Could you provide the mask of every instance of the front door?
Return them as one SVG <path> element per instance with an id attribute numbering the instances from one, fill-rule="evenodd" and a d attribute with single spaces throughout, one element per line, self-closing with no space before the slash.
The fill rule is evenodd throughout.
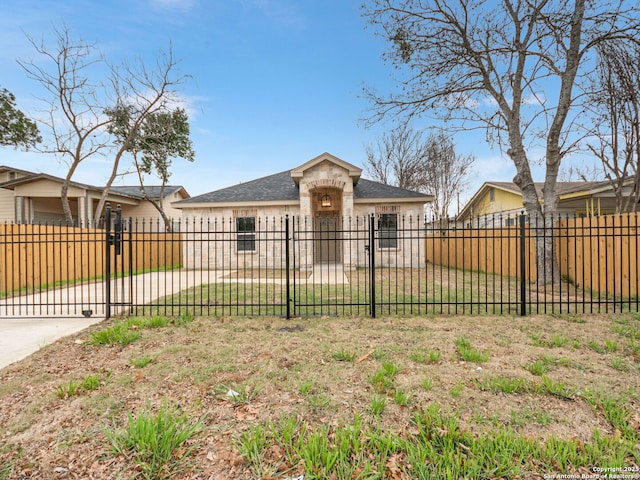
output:
<path id="1" fill-rule="evenodd" d="M 314 263 L 336 263 L 340 262 L 341 256 L 341 235 L 339 221 L 339 217 L 335 216 L 321 215 L 315 217 L 314 228 Z"/>

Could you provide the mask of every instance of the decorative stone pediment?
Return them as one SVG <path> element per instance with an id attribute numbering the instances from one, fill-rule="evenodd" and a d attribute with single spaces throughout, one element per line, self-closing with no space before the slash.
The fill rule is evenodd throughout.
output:
<path id="1" fill-rule="evenodd" d="M 345 171 L 345 174 L 352 180 L 353 184 L 357 183 L 362 173 L 362 169 L 326 152 L 292 170 L 291 173 L 291 177 L 298 186 L 306 172 L 317 167 L 323 162 L 327 162 Z"/>

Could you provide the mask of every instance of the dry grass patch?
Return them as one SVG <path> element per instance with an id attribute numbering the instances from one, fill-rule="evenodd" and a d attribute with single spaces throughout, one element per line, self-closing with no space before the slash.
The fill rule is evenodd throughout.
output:
<path id="1" fill-rule="evenodd" d="M 582 451 L 585 461 L 639 463 L 637 448 L 640 437 L 640 361 L 637 344 L 640 320 L 636 315 L 592 316 L 580 319 L 546 317 L 301 318 L 288 321 L 280 318 L 177 318 L 152 328 L 147 321 L 126 321 L 141 336 L 130 343 L 95 344 L 96 334 L 124 321 L 106 322 L 44 348 L 25 360 L 0 370 L 0 478 L 135 478 L 144 474 L 132 450 L 114 448 L 113 442 L 144 410 L 153 421 L 165 407 L 185 425 L 199 425 L 170 453 L 170 465 L 153 470 L 160 479 L 165 471 L 173 478 L 285 478 L 305 474 L 305 480 L 335 473 L 335 478 L 411 478 L 422 455 L 447 456 L 444 452 L 431 453 L 422 442 L 428 437 L 430 447 L 446 440 L 463 449 L 450 458 L 467 456 L 467 465 L 499 447 L 492 438 L 521 449 L 504 456 L 503 477 L 589 469 L 577 460 Z M 100 384 L 72 395 L 56 395 L 59 386 L 97 376 Z M 328 455 L 336 461 L 330 473 L 317 467 L 303 443 L 317 442 L 317 461 Z M 565 450 L 572 444 L 577 452 L 556 465 L 544 463 L 550 449 Z M 483 354 L 482 361 L 464 361 L 461 344 Z M 479 475 L 490 466 L 478 463 L 473 470 L 459 470 L 460 475 Z M 359 470 L 348 471 L 346 459 L 362 458 Z M 338 437 L 346 450 L 332 450 Z M 140 364 L 131 359 L 154 359 Z M 289 434 L 289 444 L 279 443 Z"/>

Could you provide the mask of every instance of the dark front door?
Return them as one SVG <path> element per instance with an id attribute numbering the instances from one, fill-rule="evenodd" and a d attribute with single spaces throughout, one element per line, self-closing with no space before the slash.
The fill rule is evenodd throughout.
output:
<path id="1" fill-rule="evenodd" d="M 341 259 L 341 235 L 339 223 L 339 218 L 335 216 L 316 216 L 314 224 L 314 263 L 338 263 Z"/>

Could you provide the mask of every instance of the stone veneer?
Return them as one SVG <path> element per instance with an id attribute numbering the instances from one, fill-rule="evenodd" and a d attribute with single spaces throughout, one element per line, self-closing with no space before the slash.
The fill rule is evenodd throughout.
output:
<path id="1" fill-rule="evenodd" d="M 313 269 L 313 218 L 317 215 L 334 215 L 343 222 L 340 235 L 342 263 L 346 270 L 368 265 L 368 254 L 365 247 L 368 243 L 368 219 L 373 214 L 398 213 L 398 249 L 379 249 L 375 244 L 377 264 L 389 266 L 424 266 L 424 243 L 421 238 L 403 238 L 402 225 L 412 221 L 412 229 L 407 235 L 415 236 L 417 222 L 423 222 L 423 205 L 419 203 L 386 202 L 380 199 L 368 203 L 354 202 L 353 181 L 345 167 L 329 160 L 323 160 L 308 167 L 299 180 L 299 205 L 276 202 L 280 205 L 266 204 L 222 206 L 207 208 L 183 208 L 185 245 L 184 252 L 184 266 L 191 269 L 203 269 L 281 268 L 285 266 L 285 250 L 282 242 L 285 217 L 290 217 L 290 232 L 295 239 L 290 246 L 291 256 L 295 255 L 297 267 L 303 272 Z M 235 221 L 236 217 L 256 217 L 256 250 L 251 252 L 237 252 Z M 324 191 L 339 195 L 339 210 L 324 211 L 317 200 Z"/>

